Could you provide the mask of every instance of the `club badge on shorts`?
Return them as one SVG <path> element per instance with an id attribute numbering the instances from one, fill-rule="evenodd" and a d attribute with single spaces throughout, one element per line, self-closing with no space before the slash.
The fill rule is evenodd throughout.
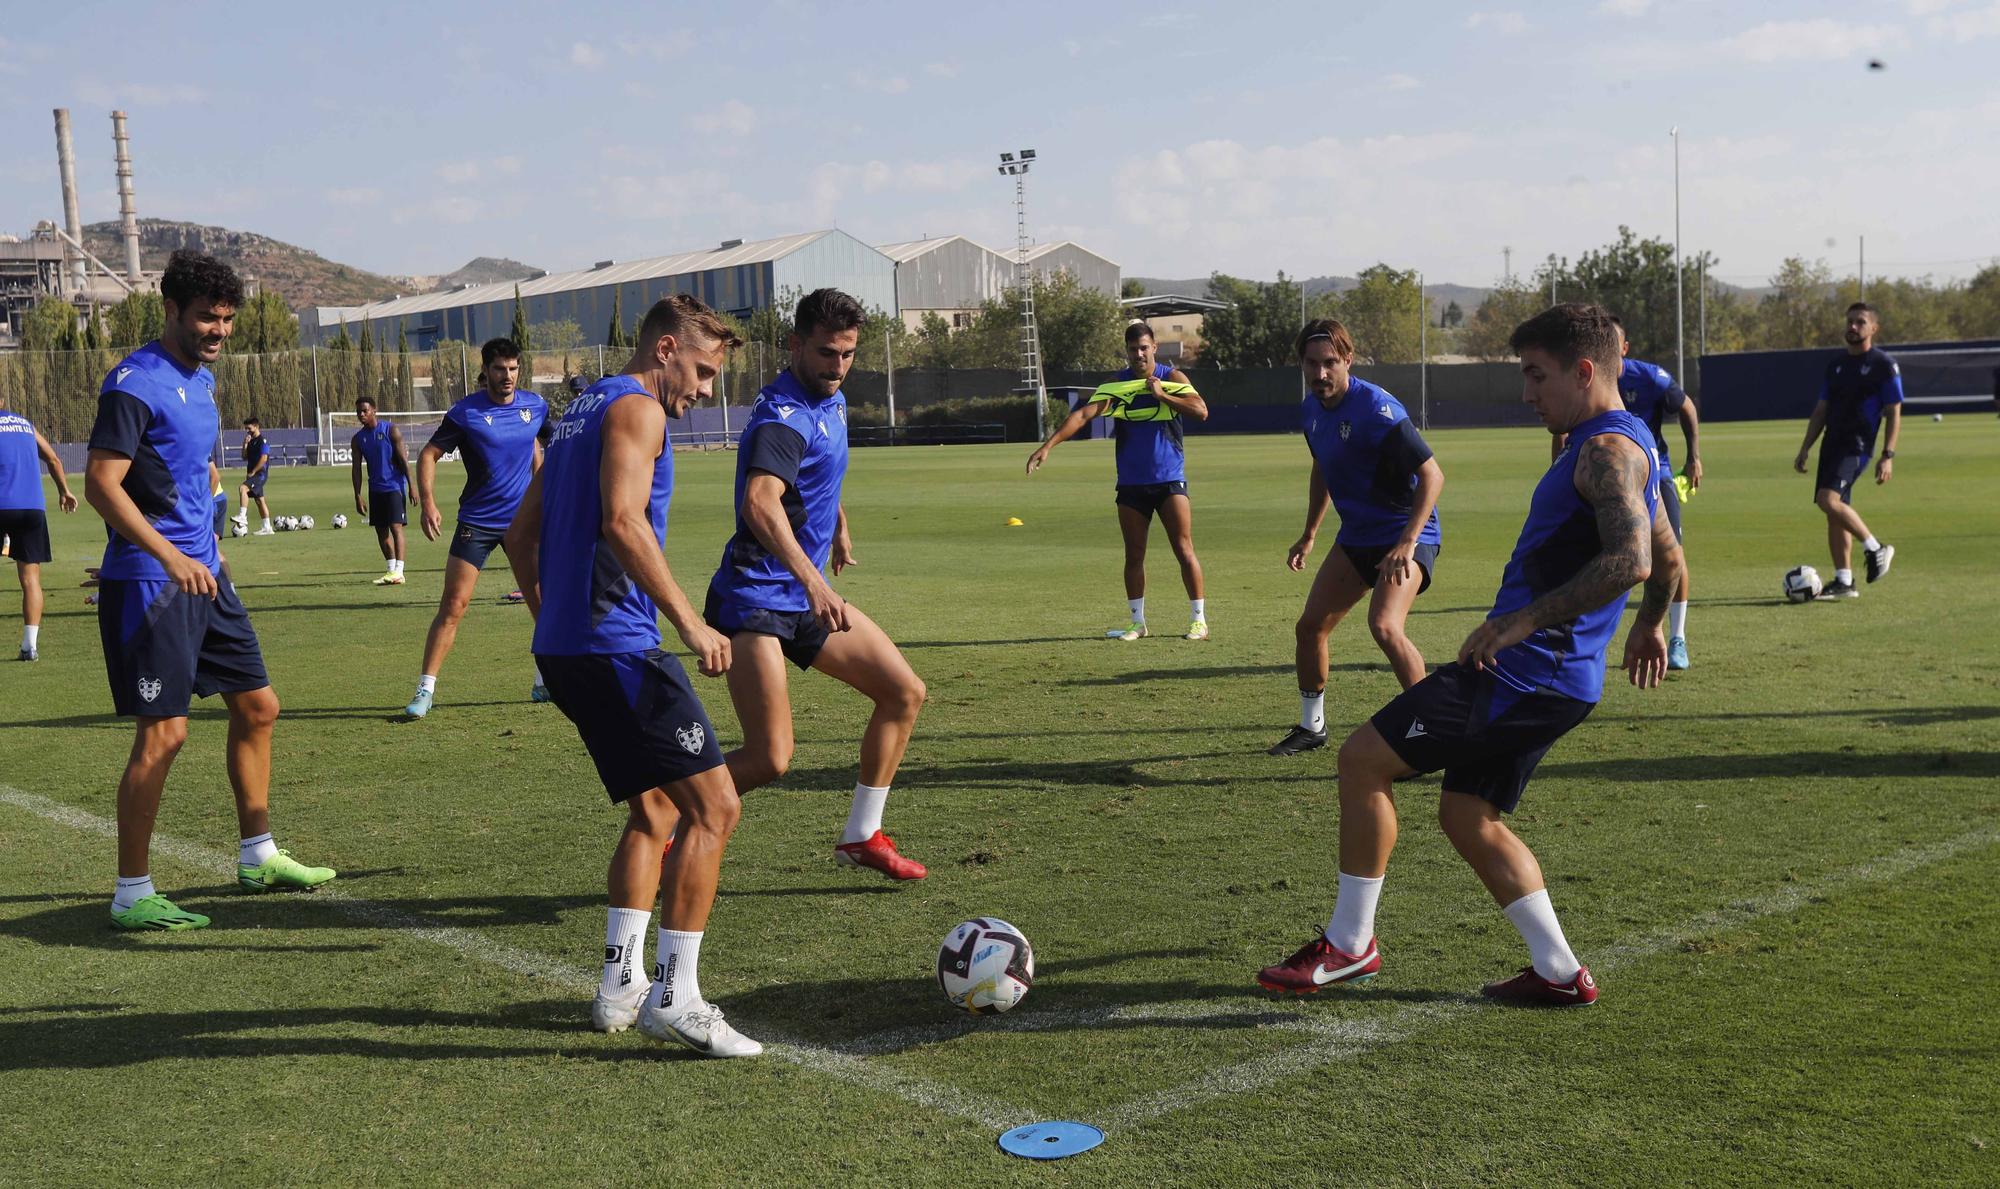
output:
<path id="1" fill-rule="evenodd" d="M 690 754 L 699 754 L 705 742 L 705 732 L 701 724 L 694 723 L 676 730 L 677 742 Z"/>
<path id="2" fill-rule="evenodd" d="M 144 701 L 151 703 L 158 697 L 162 689 L 162 683 L 159 679 L 151 677 L 142 677 L 138 682 L 138 691 Z"/>

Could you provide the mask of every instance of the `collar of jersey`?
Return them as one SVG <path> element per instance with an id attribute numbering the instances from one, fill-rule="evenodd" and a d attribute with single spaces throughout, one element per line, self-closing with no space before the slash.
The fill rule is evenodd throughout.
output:
<path id="1" fill-rule="evenodd" d="M 184 369 L 172 355 L 166 351 L 163 344 L 157 339 L 148 343 L 135 354 L 146 356 L 169 368 L 185 380 L 192 380 L 204 370 L 204 365 L 199 364 L 192 370 Z"/>
<path id="2" fill-rule="evenodd" d="M 834 400 L 842 395 L 839 390 L 824 398 L 813 398 L 805 389 L 788 368 L 776 376 L 770 388 L 777 395 L 810 406 L 818 407 Z"/>

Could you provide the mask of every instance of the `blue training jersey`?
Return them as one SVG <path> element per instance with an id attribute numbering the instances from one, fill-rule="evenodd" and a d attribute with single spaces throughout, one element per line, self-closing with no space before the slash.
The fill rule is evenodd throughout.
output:
<path id="1" fill-rule="evenodd" d="M 657 648 L 661 641 L 656 604 L 632 580 L 603 534 L 603 492 L 601 484 L 604 418 L 620 399 L 654 399 L 632 375 L 616 375 L 602 379 L 571 400 L 553 430 L 542 470 L 542 517 L 539 550 L 541 606 L 533 635 L 532 651 L 538 655 L 623 654 Z M 664 545 L 673 477 L 673 455 L 663 433 L 645 513 L 658 543 Z"/>
<path id="2" fill-rule="evenodd" d="M 246 474 L 246 478 L 259 459 L 267 458 L 269 451 L 269 445 L 263 434 L 259 434 L 245 441 L 241 451 Z M 268 463 L 262 472 L 267 478 L 271 469 Z"/>
<path id="3" fill-rule="evenodd" d="M 1151 485 L 1185 481 L 1184 429 L 1178 412 L 1164 420 L 1128 420 L 1122 413 L 1149 415 L 1163 403 L 1149 392 L 1121 406 L 1112 414 L 1116 462 L 1117 486 Z M 1174 370 L 1166 364 L 1155 364 L 1152 375 L 1164 382 Z M 1128 366 L 1116 377 L 1125 382 L 1138 379 Z"/>
<path id="4" fill-rule="evenodd" d="M 1618 384 L 1619 393 L 1626 409 L 1648 426 L 1661 462 L 1671 471 L 1671 454 L 1662 428 L 1667 414 L 1677 414 L 1687 400 L 1685 393 L 1667 370 L 1651 363 L 1628 358 L 1622 361 Z"/>
<path id="5" fill-rule="evenodd" d="M 1819 400 L 1827 402 L 1824 449 L 1837 457 L 1872 457 L 1881 415 L 1887 406 L 1901 404 L 1904 399 L 1899 367 L 1890 355 L 1876 347 L 1858 356 L 1844 353 L 1829 360 Z"/>
<path id="6" fill-rule="evenodd" d="M 371 492 L 402 492 L 405 488 L 405 472 L 397 467 L 398 452 L 390 423 L 379 419 L 373 428 L 362 428 L 353 435 L 352 446 L 356 456 L 362 460 L 368 477 L 368 487 Z"/>
<path id="7" fill-rule="evenodd" d="M 548 406 L 539 394 L 528 388 L 517 388 L 509 404 L 494 401 L 484 389 L 456 401 L 428 443 L 447 453 L 459 449 L 466 472 L 466 483 L 460 495 L 457 522 L 491 530 L 503 530 L 509 525 L 532 476 L 535 441 L 548 439 Z"/>
<path id="8" fill-rule="evenodd" d="M 34 427 L 28 419 L 14 412 L 0 410 L 0 510 L 42 510 L 46 508 L 46 499 L 41 480 L 41 461 Z"/>
<path id="9" fill-rule="evenodd" d="M 848 461 L 847 410 L 843 393 L 815 400 L 787 370 L 761 391 L 739 439 L 734 490 L 736 524 L 710 588 L 723 599 L 742 605 L 775 611 L 802 612 L 811 608 L 802 584 L 762 545 L 744 520 L 741 511 L 750 474 L 764 472 L 785 481 L 782 503 L 794 536 L 816 569 L 825 567 L 837 528 L 843 483 Z"/>
<path id="10" fill-rule="evenodd" d="M 185 371 L 156 341 L 134 351 L 109 372 L 103 384 L 88 447 L 126 457 L 132 461 L 122 485 L 152 527 L 181 552 L 217 571 L 220 563 L 214 536 L 209 463 L 216 453 L 220 424 L 212 375 L 204 366 Z M 165 568 L 142 548 L 109 530 L 101 571 L 104 578 L 165 580 Z"/>
<path id="11" fill-rule="evenodd" d="M 1567 445 L 1536 486 L 1527 518 L 1512 558 L 1508 562 L 1490 619 L 1518 611 L 1569 580 L 1602 549 L 1593 508 L 1575 488 L 1575 470 L 1581 445 L 1595 435 L 1614 432 L 1627 437 L 1644 450 L 1653 472 L 1642 493 L 1649 522 L 1658 501 L 1658 483 L 1666 474 L 1653 451 L 1650 432 L 1637 417 L 1621 408 L 1596 415 L 1570 430 Z M 1501 681 L 1524 693 L 1549 692 L 1592 703 L 1602 699 L 1606 648 L 1620 618 L 1629 592 L 1622 592 L 1604 604 L 1568 622 L 1537 629 L 1529 638 L 1500 652 L 1489 667 Z"/>
<path id="12" fill-rule="evenodd" d="M 1401 537 L 1413 509 L 1419 469 L 1433 455 L 1398 400 L 1375 384 L 1352 376 L 1348 390 L 1331 410 L 1309 394 L 1300 407 L 1306 442 L 1341 520 L 1336 544 L 1360 547 L 1392 546 Z M 1419 543 L 1436 545 L 1442 541 L 1439 521 L 1434 508 L 1420 531 Z"/>

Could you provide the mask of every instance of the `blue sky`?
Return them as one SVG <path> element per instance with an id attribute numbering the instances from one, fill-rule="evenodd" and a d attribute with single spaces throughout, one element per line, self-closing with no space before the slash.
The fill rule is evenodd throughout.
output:
<path id="1" fill-rule="evenodd" d="M 1755 284 L 1786 255 L 1820 256 L 1849 269 L 1865 234 L 1871 273 L 1967 275 L 2000 252 L 1992 204 L 2000 188 L 2000 4 L 1992 0 L 1880 0 L 1869 4 L 1642 0 L 1480 4 L 631 4 L 217 5 L 70 3 L 1 25 L 0 231 L 61 215 L 49 109 L 72 109 L 86 222 L 117 217 L 108 111 L 130 111 L 140 213 L 257 230 L 374 271 L 433 274 L 478 255 L 510 255 L 553 270 L 837 225 L 873 243 L 962 232 L 1004 249 L 1014 241 L 1011 189 L 992 169 L 997 150 L 1034 146 L 1044 158 L 1030 179 L 1030 227 L 1037 239 L 1078 238 L 1140 276 L 1347 274 L 1381 259 L 1443 281 L 1490 284 L 1510 244 L 1517 272 L 1551 252 L 1572 255 L 1610 239 L 1619 224 L 1666 237 L 1673 228 L 1671 125 L 1681 127 L 1684 242 L 1719 255 L 1718 276 Z"/>

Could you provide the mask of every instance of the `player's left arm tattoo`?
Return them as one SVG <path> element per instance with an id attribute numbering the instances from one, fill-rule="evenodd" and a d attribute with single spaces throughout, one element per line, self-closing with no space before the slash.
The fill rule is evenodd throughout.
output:
<path id="1" fill-rule="evenodd" d="M 1594 511 L 1601 550 L 1569 580 L 1530 603 L 1522 612 L 1538 628 L 1568 622 L 1603 605 L 1648 577 L 1652 569 L 1652 527 L 1645 503 L 1646 486 L 1653 480 L 1647 453 L 1622 435 L 1606 433 L 1593 436 L 1580 450 L 1573 482 L 1581 495 Z"/>
<path id="2" fill-rule="evenodd" d="M 1635 624 L 1655 629 L 1663 621 L 1673 596 L 1677 590 L 1685 559 L 1663 505 L 1656 503 L 1651 530 L 1652 567 L 1644 582 L 1642 597 Z"/>

